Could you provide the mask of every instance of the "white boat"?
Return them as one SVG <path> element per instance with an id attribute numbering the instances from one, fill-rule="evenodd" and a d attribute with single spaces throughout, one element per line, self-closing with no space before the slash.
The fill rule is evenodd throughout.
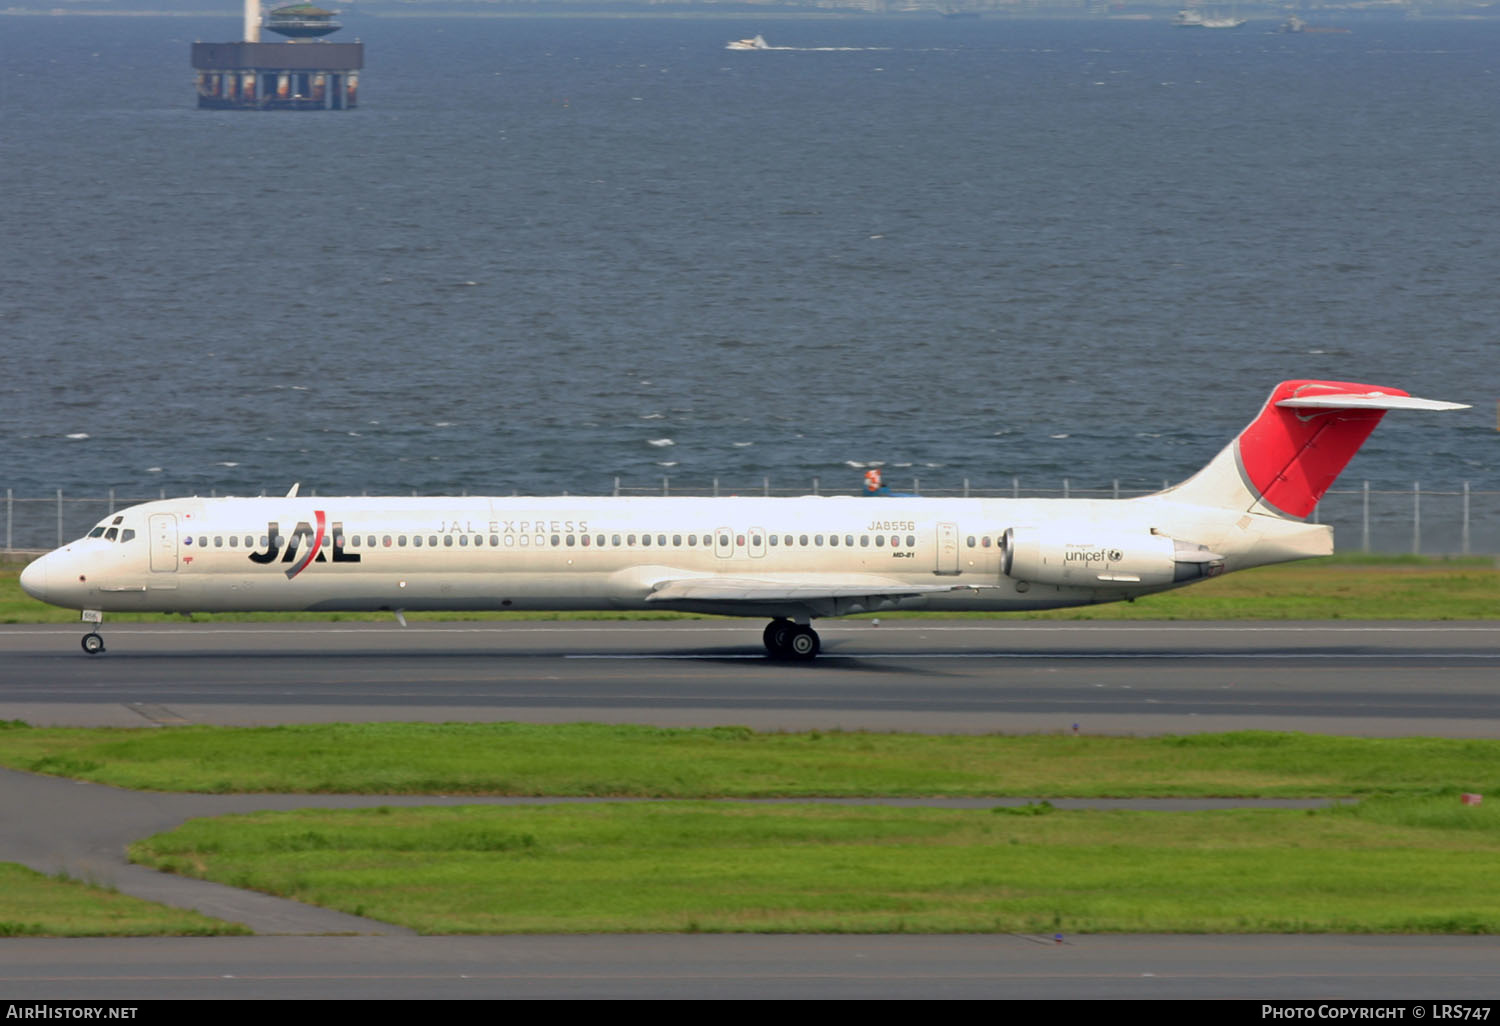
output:
<path id="1" fill-rule="evenodd" d="M 1175 16 L 1172 23 L 1174 27 L 1195 27 L 1219 29 L 1237 28 L 1246 24 L 1246 20 L 1233 17 L 1207 17 L 1198 11 L 1190 9 L 1182 9 Z"/>
<path id="2" fill-rule="evenodd" d="M 768 50 L 769 46 L 761 35 L 757 35 L 752 38 L 729 41 L 726 45 L 726 49 L 739 51 L 754 50 Z"/>

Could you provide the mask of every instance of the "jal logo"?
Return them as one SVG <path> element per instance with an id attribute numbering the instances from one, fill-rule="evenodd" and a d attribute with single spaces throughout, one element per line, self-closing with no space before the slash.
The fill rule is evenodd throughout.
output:
<path id="1" fill-rule="evenodd" d="M 285 540 L 280 535 L 279 522 L 268 522 L 266 551 L 251 553 L 248 558 L 257 564 L 270 564 L 278 561 L 294 564 L 285 571 L 287 579 L 293 579 L 314 562 L 329 562 L 324 550 L 324 541 L 327 528 L 325 511 L 315 510 L 315 524 L 300 522 Z M 331 525 L 332 543 L 332 563 L 357 563 L 361 561 L 361 554 L 346 552 L 342 522 L 335 522 Z M 298 558 L 306 540 L 305 552 Z"/>

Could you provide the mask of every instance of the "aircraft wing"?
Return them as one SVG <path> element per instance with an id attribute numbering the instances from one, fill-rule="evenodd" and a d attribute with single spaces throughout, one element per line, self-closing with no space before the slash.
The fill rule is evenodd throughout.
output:
<path id="1" fill-rule="evenodd" d="M 933 593 L 969 590 L 968 585 L 940 584 L 913 584 L 893 579 L 864 575 L 829 575 L 827 580 L 760 578 L 737 578 L 713 576 L 661 580 L 645 599 L 649 603 L 698 612 L 720 612 L 728 615 L 809 616 L 823 617 L 896 608 L 902 600 Z"/>

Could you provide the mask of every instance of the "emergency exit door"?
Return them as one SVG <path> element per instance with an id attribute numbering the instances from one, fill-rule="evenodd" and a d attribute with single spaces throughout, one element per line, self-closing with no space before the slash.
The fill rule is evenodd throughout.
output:
<path id="1" fill-rule="evenodd" d="M 956 575 L 960 573 L 959 560 L 959 542 L 957 525 L 952 523 L 938 523 L 937 528 L 937 539 L 935 573 L 941 575 Z"/>
<path id="2" fill-rule="evenodd" d="M 178 538 L 177 519 L 174 513 L 151 514 L 150 521 L 150 567 L 153 572 L 175 572 L 178 567 Z"/>

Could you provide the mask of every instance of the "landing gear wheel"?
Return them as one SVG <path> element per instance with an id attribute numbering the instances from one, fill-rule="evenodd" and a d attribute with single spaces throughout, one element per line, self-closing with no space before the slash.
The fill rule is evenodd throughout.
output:
<path id="1" fill-rule="evenodd" d="M 798 624 L 792 626 L 786 642 L 786 649 L 788 657 L 801 661 L 810 661 L 816 657 L 820 650 L 820 640 L 818 634 L 810 626 Z"/>
<path id="2" fill-rule="evenodd" d="M 105 648 L 104 641 L 101 635 L 96 632 L 90 632 L 81 638 L 81 644 L 84 651 L 90 655 L 96 655 L 104 652 Z"/>
<path id="3" fill-rule="evenodd" d="M 788 642 L 793 623 L 785 619 L 778 618 L 773 620 L 768 624 L 763 633 L 763 641 L 768 654 L 773 658 L 785 658 L 789 657 Z"/>

